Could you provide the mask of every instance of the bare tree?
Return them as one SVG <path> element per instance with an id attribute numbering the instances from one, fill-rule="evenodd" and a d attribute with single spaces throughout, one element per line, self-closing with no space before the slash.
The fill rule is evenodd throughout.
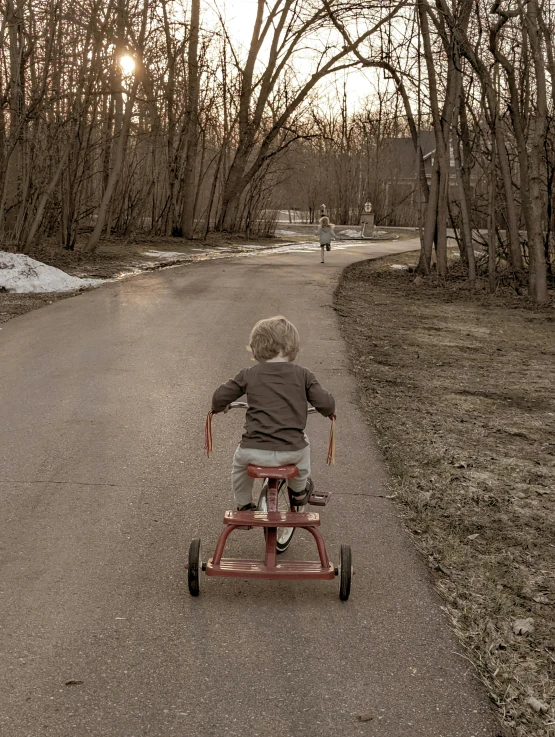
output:
<path id="1" fill-rule="evenodd" d="M 358 38 L 330 56 L 326 49 L 322 53 L 315 72 L 301 85 L 289 95 L 285 97 L 283 106 L 279 112 L 274 113 L 272 124 L 263 132 L 264 117 L 271 95 L 304 37 L 327 18 L 326 8 L 318 7 L 304 17 L 300 14 L 296 3 L 291 0 L 275 0 L 265 16 L 265 0 L 258 0 L 257 13 L 246 64 L 241 74 L 241 89 L 239 101 L 238 130 L 238 141 L 232 162 L 225 182 L 218 227 L 224 230 L 234 230 L 238 225 L 238 215 L 241 196 L 256 174 L 268 159 L 274 157 L 281 148 L 275 146 L 280 134 L 292 116 L 319 82 L 328 75 L 354 64 L 343 60 L 407 3 L 402 0 Z M 267 39 L 270 47 L 269 55 L 260 78 L 255 79 L 255 69 L 263 44 Z"/>
<path id="2" fill-rule="evenodd" d="M 198 55 L 200 12 L 200 0 L 192 0 L 191 11 L 190 33 L 188 47 L 188 82 L 186 120 L 187 131 L 186 136 L 186 151 L 183 181 L 184 200 L 182 222 L 182 232 L 185 237 L 192 238 L 194 234 L 195 198 L 195 170 L 198 148 L 198 108 L 199 86 L 199 64 Z"/>

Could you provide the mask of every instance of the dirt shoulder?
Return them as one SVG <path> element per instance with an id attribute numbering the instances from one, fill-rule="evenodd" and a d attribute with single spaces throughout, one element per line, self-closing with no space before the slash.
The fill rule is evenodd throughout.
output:
<path id="1" fill-rule="evenodd" d="M 115 238 L 102 241 L 94 255 L 83 251 L 84 240 L 72 251 L 64 250 L 56 243 L 46 240 L 36 244 L 27 255 L 36 260 L 57 268 L 73 276 L 84 278 L 112 279 L 123 278 L 135 274 L 181 264 L 251 252 L 279 246 L 294 239 L 266 238 L 250 241 L 240 236 L 222 236 L 214 235 L 204 240 L 189 240 L 178 238 Z M 74 296 L 80 292 L 16 293 L 0 291 L 0 324 L 18 316 L 56 301 Z"/>
<path id="2" fill-rule="evenodd" d="M 367 420 L 376 430 L 391 473 L 392 492 L 418 548 L 426 556 L 454 627 L 511 732 L 520 737 L 553 737 L 555 730 L 555 308 L 533 309 L 525 298 L 507 294 L 503 296 L 471 295 L 457 283 L 444 289 L 427 283 L 414 284 L 414 275 L 391 265 L 415 265 L 417 253 L 359 263 L 346 269 L 334 297 Z"/>

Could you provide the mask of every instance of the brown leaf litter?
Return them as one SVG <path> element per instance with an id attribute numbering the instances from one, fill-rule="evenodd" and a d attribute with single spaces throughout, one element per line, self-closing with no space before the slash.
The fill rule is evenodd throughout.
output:
<path id="1" fill-rule="evenodd" d="M 424 552 L 455 629 L 507 725 L 517 737 L 555 737 L 555 311 L 552 306 L 537 310 L 523 297 L 507 291 L 493 298 L 481 290 L 471 295 L 461 280 L 440 285 L 432 279 L 416 279 L 409 271 L 390 268 L 393 263 L 415 266 L 415 253 L 382 260 L 357 263 L 345 270 L 335 298 L 366 418 L 375 429 L 392 476 L 392 494 L 419 549 Z M 526 620 L 526 626 L 514 628 L 516 620 Z"/>

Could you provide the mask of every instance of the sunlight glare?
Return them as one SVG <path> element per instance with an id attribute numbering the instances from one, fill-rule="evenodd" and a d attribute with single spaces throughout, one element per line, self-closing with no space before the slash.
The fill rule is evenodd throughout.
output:
<path id="1" fill-rule="evenodd" d="M 124 74 L 129 75 L 134 73 L 135 67 L 135 62 L 133 58 L 129 55 L 125 55 L 120 58 L 119 63 L 122 70 Z"/>

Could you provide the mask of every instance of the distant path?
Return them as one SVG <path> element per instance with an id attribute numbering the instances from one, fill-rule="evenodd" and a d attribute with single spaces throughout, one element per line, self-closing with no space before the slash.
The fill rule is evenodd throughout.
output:
<path id="1" fill-rule="evenodd" d="M 399 523 L 393 502 L 384 497 L 384 474 L 374 440 L 362 418 L 330 299 L 342 267 L 356 260 L 405 250 L 418 244 L 405 241 L 334 250 L 323 267 L 316 252 L 266 254 L 161 271 L 102 288 L 10 321 L 0 332 L 0 544 L 0 732 L 8 737 L 311 737 L 493 737 L 497 734 L 486 696 L 452 636 L 424 566 Z M 313 584 L 203 580 L 199 599 L 188 597 L 183 568 L 190 539 L 200 533 L 205 554 L 214 546 L 225 509 L 231 506 L 228 471 L 243 419 L 239 412 L 214 420 L 215 456 L 208 462 L 203 456 L 203 422 L 213 388 L 250 361 L 244 347 L 254 320 L 283 312 L 299 327 L 302 340 L 301 362 L 309 366 L 338 399 L 338 465 L 328 471 L 324 464 L 328 423 L 317 416 L 309 424 L 316 484 L 335 493 L 323 515 L 323 530 L 333 561 L 342 541 L 352 544 L 356 571 L 350 602 L 339 601 L 337 582 Z M 250 558 L 262 549 L 260 532 L 236 534 L 230 549 Z M 309 549 L 299 534 L 294 553 L 306 554 Z"/>

